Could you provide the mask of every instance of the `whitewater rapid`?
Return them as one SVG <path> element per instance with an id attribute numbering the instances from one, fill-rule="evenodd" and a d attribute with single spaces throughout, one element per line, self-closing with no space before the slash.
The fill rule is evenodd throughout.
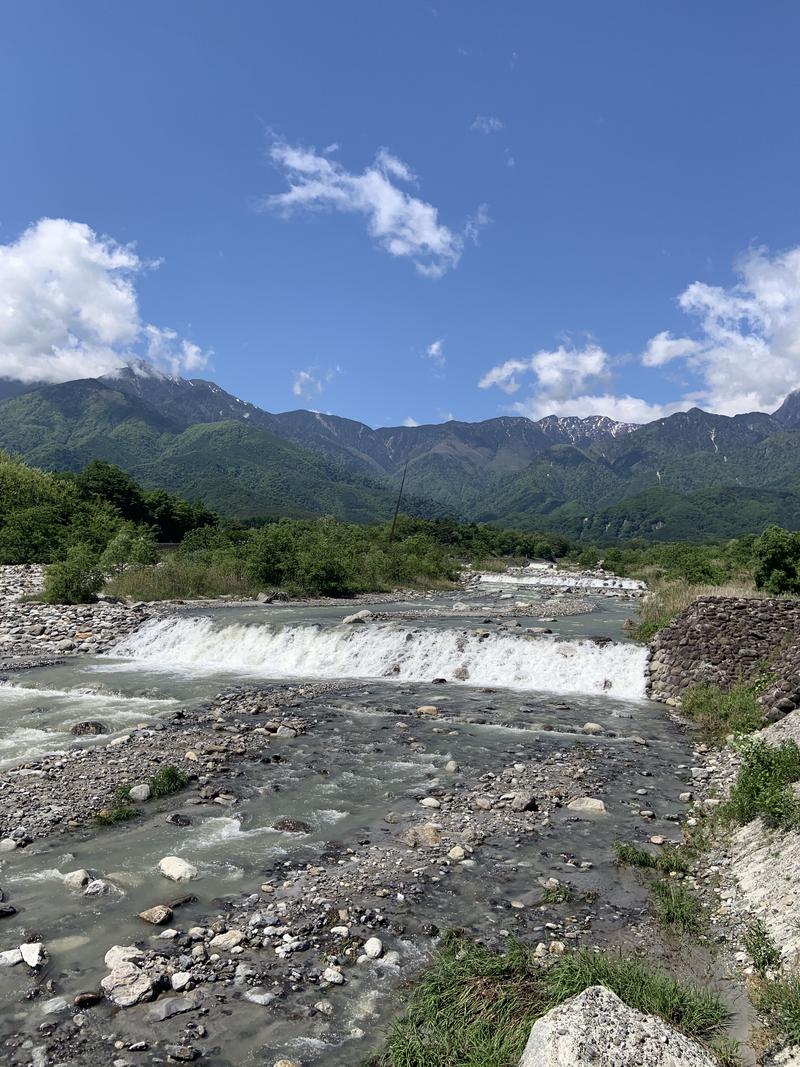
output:
<path id="1" fill-rule="evenodd" d="M 340 679 L 391 679 L 409 682 L 446 678 L 449 682 L 563 694 L 602 694 L 619 699 L 644 700 L 646 648 L 634 644 L 492 634 L 485 636 L 470 630 L 425 628 L 420 630 L 385 622 L 362 627 L 325 627 L 317 625 L 217 624 L 209 617 L 172 617 L 151 621 L 121 640 L 108 654 L 143 670 L 196 673 L 235 673 L 271 678 Z"/>

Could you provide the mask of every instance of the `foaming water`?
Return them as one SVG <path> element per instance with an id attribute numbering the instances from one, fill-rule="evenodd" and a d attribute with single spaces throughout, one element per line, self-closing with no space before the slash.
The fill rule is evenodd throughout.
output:
<path id="1" fill-rule="evenodd" d="M 442 678 L 475 686 L 490 686 L 564 694 L 605 694 L 632 700 L 644 698 L 646 649 L 637 645 L 574 640 L 563 641 L 458 630 L 417 629 L 385 623 L 364 627 L 276 626 L 231 624 L 218 627 L 207 617 L 156 619 L 121 641 L 109 655 L 133 660 L 141 670 L 208 672 L 233 672 L 272 678 L 351 679 L 389 678 L 409 682 Z"/>
<path id="2" fill-rule="evenodd" d="M 572 575 L 550 571 L 545 571 L 533 574 L 504 574 L 482 573 L 478 576 L 481 583 L 485 585 L 510 586 L 525 588 L 560 589 L 603 590 L 611 589 L 641 591 L 647 587 L 643 581 L 619 577 L 605 578 L 582 575 Z"/>

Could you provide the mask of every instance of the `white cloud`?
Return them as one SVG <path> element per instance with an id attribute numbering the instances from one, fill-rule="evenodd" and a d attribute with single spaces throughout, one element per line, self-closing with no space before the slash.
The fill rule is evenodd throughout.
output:
<path id="1" fill-rule="evenodd" d="M 501 131 L 505 125 L 502 120 L 494 116 L 489 116 L 477 115 L 471 126 L 472 130 L 485 134 L 489 134 Z"/>
<path id="2" fill-rule="evenodd" d="M 88 225 L 68 220 L 44 218 L 30 227 L 14 242 L 0 246 L 0 376 L 28 382 L 57 382 L 109 373 L 144 354 L 156 367 L 174 374 L 204 366 L 209 355 L 171 330 L 142 322 L 135 285 L 137 277 L 152 265 L 141 260 L 131 245 L 121 245 L 110 238 L 98 236 Z"/>
<path id="3" fill-rule="evenodd" d="M 419 426 L 419 422 L 410 416 L 406 416 L 402 424 L 405 427 L 415 427 Z"/>
<path id="4" fill-rule="evenodd" d="M 675 359 L 684 358 L 697 352 L 701 346 L 696 342 L 687 338 L 674 338 L 669 331 L 662 331 L 650 340 L 642 356 L 641 361 L 643 365 L 651 367 L 661 366 Z"/>
<path id="5" fill-rule="evenodd" d="M 337 374 L 341 373 L 341 367 L 339 365 L 321 372 L 314 368 L 309 368 L 294 372 L 292 387 L 293 395 L 308 401 L 321 394 L 324 388 Z"/>
<path id="6" fill-rule="evenodd" d="M 442 339 L 437 339 L 430 343 L 427 347 L 423 357 L 429 360 L 438 368 L 443 368 L 446 362 L 446 357 L 444 353 Z"/>
<path id="7" fill-rule="evenodd" d="M 508 394 L 516 393 L 521 386 L 520 377 L 531 374 L 534 380 L 535 397 L 521 406 L 538 409 L 543 406 L 546 414 L 554 413 L 555 406 L 583 393 L 586 388 L 609 381 L 610 377 L 609 357 L 598 344 L 590 343 L 582 348 L 561 346 L 555 350 L 541 350 L 526 358 L 509 360 L 490 369 L 479 381 L 479 387 L 484 389 L 496 386 Z"/>
<path id="8" fill-rule="evenodd" d="M 400 188 L 395 182 L 416 183 L 415 175 L 409 167 L 385 148 L 379 150 L 374 161 L 360 173 L 352 173 L 336 162 L 310 148 L 297 147 L 276 139 L 269 150 L 270 158 L 283 173 L 289 185 L 288 191 L 266 197 L 261 206 L 288 214 L 300 210 L 333 210 L 366 216 L 368 233 L 392 256 L 410 258 L 420 273 L 437 279 L 459 263 L 466 240 L 476 240 L 478 229 L 488 221 L 484 207 L 459 233 L 440 223 L 435 207 Z"/>
<path id="9" fill-rule="evenodd" d="M 607 388 L 612 382 L 614 361 L 595 344 L 577 350 L 563 346 L 553 352 L 541 351 L 528 358 L 511 359 L 490 369 L 479 381 L 480 388 L 497 387 L 510 395 L 518 391 L 526 380 L 533 386 L 529 397 L 513 404 L 513 410 L 536 418 L 549 413 L 572 415 L 606 414 L 623 421 L 647 421 L 695 406 L 728 415 L 758 410 L 774 411 L 789 392 L 800 387 L 800 246 L 774 255 L 763 249 L 751 250 L 736 263 L 737 282 L 729 287 L 714 286 L 698 281 L 688 286 L 678 298 L 679 308 L 693 320 L 684 337 L 663 329 L 650 338 L 641 354 L 640 365 L 651 370 L 677 366 L 691 384 L 678 398 L 655 404 L 629 394 L 617 395 Z M 673 390 L 672 381 L 662 377 L 660 384 L 662 391 Z M 602 391 L 591 391 L 601 384 L 607 387 Z"/>

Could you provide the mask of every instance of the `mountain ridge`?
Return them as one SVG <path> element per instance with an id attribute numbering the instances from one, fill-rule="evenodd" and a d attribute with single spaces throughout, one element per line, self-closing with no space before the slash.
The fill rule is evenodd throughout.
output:
<path id="1" fill-rule="evenodd" d="M 740 533 L 771 521 L 800 522 L 800 391 L 789 394 L 777 411 L 724 416 L 694 408 L 641 425 L 618 423 L 604 416 L 528 418 L 508 415 L 478 421 L 373 428 L 356 420 L 302 409 L 274 414 L 229 393 L 210 380 L 173 377 L 136 363 L 109 375 L 49 385 L 0 388 L 0 446 L 40 466 L 78 470 L 93 457 L 117 463 L 145 482 L 201 497 L 228 515 L 335 514 L 365 522 L 390 515 L 402 474 L 407 471 L 405 506 L 418 513 L 558 531 L 579 538 L 671 537 L 708 536 L 715 525 L 726 532 L 737 527 L 737 505 L 741 514 Z"/>

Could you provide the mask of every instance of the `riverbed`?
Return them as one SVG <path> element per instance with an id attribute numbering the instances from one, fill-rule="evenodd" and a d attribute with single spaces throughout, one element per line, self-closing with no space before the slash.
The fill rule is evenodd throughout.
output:
<path id="1" fill-rule="evenodd" d="M 24 846 L 0 855 L 0 886 L 16 912 L 0 923 L 0 952 L 34 940 L 47 946 L 43 967 L 0 967 L 2 1062 L 149 1063 L 164 1061 L 168 1044 L 210 1064 L 354 1064 L 373 1052 L 398 1006 L 398 990 L 435 948 L 440 932 L 457 926 L 495 944 L 512 933 L 547 953 L 582 944 L 623 943 L 645 904 L 643 889 L 613 865 L 614 841 L 677 840 L 691 747 L 678 727 L 644 695 L 645 650 L 624 637 L 632 602 L 580 592 L 594 610 L 555 618 L 537 590 L 484 585 L 470 593 L 374 604 L 375 618 L 344 626 L 342 606 L 280 604 L 189 610 L 148 620 L 106 653 L 8 675 L 0 686 L 0 801 L 6 788 L 2 837 L 22 828 L 36 805 L 65 808 Z M 193 779 L 186 791 L 140 805 L 140 817 L 106 828 L 69 817 L 73 791 L 102 789 L 85 768 L 136 767 L 137 751 L 177 753 Z M 154 1009 L 175 992 L 123 1009 L 105 999 L 79 1010 L 73 998 L 97 990 L 108 969 L 103 956 L 114 945 L 139 947 L 160 991 L 175 973 L 190 976 L 179 994 L 191 1004 L 163 1020 Z M 157 871 L 164 856 L 180 856 L 196 868 L 197 878 L 177 886 Z M 106 887 L 96 896 L 64 887 L 64 874 L 83 868 Z M 167 902 L 175 905 L 167 927 L 148 926 L 136 913 Z M 225 951 L 208 950 L 211 938 L 224 930 L 243 932 L 239 943 Z M 568 887 L 561 903 L 541 904 L 548 878 Z M 105 733 L 75 736 L 71 729 L 88 720 L 101 723 Z M 436 844 L 410 846 L 419 827 L 433 827 Z M 569 805 L 586 799 L 603 802 L 604 812 Z M 380 943 L 376 956 L 363 951 L 370 938 Z"/>

